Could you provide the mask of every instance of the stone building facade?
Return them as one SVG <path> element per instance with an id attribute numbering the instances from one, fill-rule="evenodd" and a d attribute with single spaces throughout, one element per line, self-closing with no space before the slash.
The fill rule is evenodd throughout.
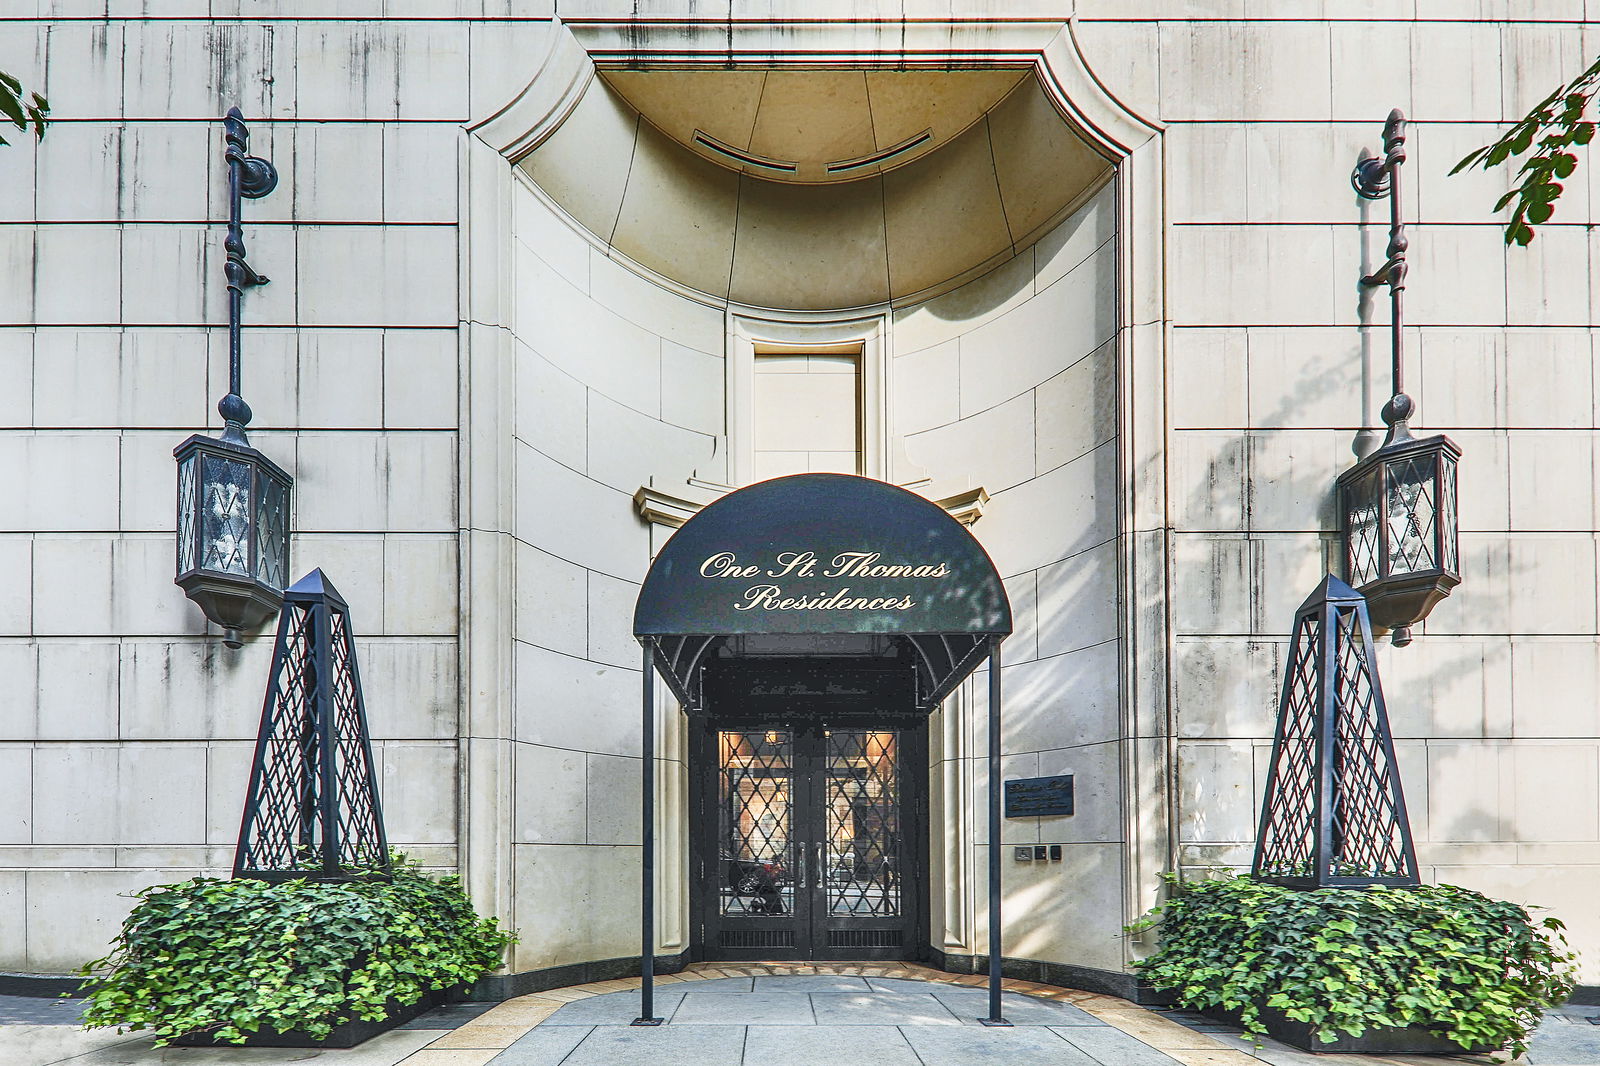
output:
<path id="1" fill-rule="evenodd" d="M 221 112 L 239 105 L 283 182 L 245 210 L 252 263 L 273 281 L 248 294 L 244 394 L 256 411 L 251 441 L 296 476 L 294 574 L 321 566 L 352 603 L 391 841 L 432 866 L 460 870 L 477 904 L 520 929 L 513 973 L 637 957 L 640 777 L 633 605 L 648 563 L 682 517 L 725 491 L 779 471 L 846 466 L 960 506 L 1005 579 L 1018 627 L 1006 644 L 1006 778 L 1074 774 L 1077 814 L 1007 821 L 1005 843 L 1061 843 L 1062 861 L 1006 865 L 1006 955 L 1118 976 L 1145 947 L 1121 930 L 1160 897 L 1160 875 L 1248 865 L 1291 614 L 1339 557 L 1332 487 L 1387 395 L 1387 306 L 1357 284 L 1382 259 L 1387 209 L 1357 200 L 1347 176 L 1395 106 L 1413 119 L 1403 213 L 1413 223 L 1405 353 L 1422 425 L 1461 444 L 1462 583 L 1406 648 L 1380 652 L 1423 875 L 1550 908 L 1570 924 L 1590 985 L 1600 977 L 1600 631 L 1597 591 L 1595 165 L 1585 165 L 1529 249 L 1505 248 L 1493 206 L 1505 176 L 1446 173 L 1594 55 L 1593 0 L 1511 3 L 1195 0 L 700 4 L 549 0 L 34 0 L 0 15 L 0 66 L 49 95 L 56 119 L 45 140 L 0 149 L 0 861 L 0 970 L 62 972 L 98 955 L 138 887 L 229 868 L 271 643 L 267 632 L 230 653 L 172 583 L 174 444 L 210 426 L 226 379 Z M 929 723 L 928 947 L 953 965 L 985 952 L 981 673 Z M 668 703 L 659 715 L 660 954 L 692 953 L 688 727 Z M 795 417 L 768 372 L 819 374 L 842 352 L 852 361 L 853 430 Z"/>

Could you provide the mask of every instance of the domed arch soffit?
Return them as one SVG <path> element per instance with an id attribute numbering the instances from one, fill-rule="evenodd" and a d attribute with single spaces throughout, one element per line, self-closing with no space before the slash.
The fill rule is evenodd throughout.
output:
<path id="1" fill-rule="evenodd" d="M 1108 179 L 1116 159 L 1155 130 L 1103 93 L 1062 24 L 1003 24 L 985 29 L 983 54 L 926 48 L 886 46 L 877 31 L 866 42 L 846 38 L 862 26 L 784 27 L 793 55 L 764 49 L 730 57 L 725 22 L 719 52 L 701 55 L 683 47 L 710 35 L 665 34 L 670 53 L 606 23 L 557 28 L 535 81 L 509 107 L 474 128 L 610 252 L 688 289 L 747 306 L 810 310 L 916 302 L 952 288 L 1014 256 L 1052 228 Z"/>

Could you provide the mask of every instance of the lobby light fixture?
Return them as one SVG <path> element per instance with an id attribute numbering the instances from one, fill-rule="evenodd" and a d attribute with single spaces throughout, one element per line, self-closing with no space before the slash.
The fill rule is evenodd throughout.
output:
<path id="1" fill-rule="evenodd" d="M 194 434 L 173 450 L 178 467 L 176 583 L 224 633 L 223 642 L 232 649 L 242 646 L 241 631 L 256 628 L 280 608 L 288 573 L 293 478 L 249 443 L 245 431 L 253 413 L 241 396 L 241 307 L 244 290 L 268 282 L 247 264 L 241 222 L 241 197 L 260 198 L 277 187 L 278 173 L 269 161 L 248 155 L 249 131 L 238 108 L 230 108 L 224 120 L 226 159 L 229 169 L 230 214 L 225 241 L 229 316 L 229 391 L 216 406 L 225 421 L 221 438 Z"/>
<path id="2" fill-rule="evenodd" d="M 1391 227 L 1384 265 L 1360 281 L 1365 286 L 1388 285 L 1391 302 L 1391 397 L 1380 414 L 1389 429 L 1383 445 L 1338 477 L 1337 486 L 1346 581 L 1366 597 L 1373 626 L 1390 631 L 1396 647 L 1411 643 L 1413 627 L 1460 582 L 1456 480 L 1461 449 L 1444 434 L 1416 439 L 1408 427 L 1415 405 L 1403 388 L 1402 336 L 1407 240 L 1400 217 L 1400 167 L 1405 161 L 1405 118 L 1398 108 L 1390 113 L 1384 129 L 1384 156 L 1363 158 L 1352 173 L 1353 188 L 1365 199 L 1390 199 Z"/>

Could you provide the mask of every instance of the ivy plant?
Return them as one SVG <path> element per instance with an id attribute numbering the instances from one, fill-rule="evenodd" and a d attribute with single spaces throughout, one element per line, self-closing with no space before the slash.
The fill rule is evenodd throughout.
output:
<path id="1" fill-rule="evenodd" d="M 110 953 L 81 970 L 90 980 L 85 1026 L 154 1031 L 158 1047 L 186 1034 L 206 1034 L 237 1045 L 263 1026 L 325 1038 L 335 1026 L 354 1019 L 381 1021 L 390 1000 L 413 1004 L 426 992 L 472 981 L 500 963 L 504 949 L 513 939 L 492 920 L 478 917 L 454 877 L 431 878 L 399 862 L 392 878 L 338 882 L 197 879 L 145 889 L 123 925 Z"/>
<path id="2" fill-rule="evenodd" d="M 48 122 L 49 106 L 45 98 L 36 92 L 27 93 L 19 79 L 0 70 L 0 116 L 7 123 L 23 133 L 32 131 L 37 139 L 42 139 Z M 0 136 L 0 146 L 9 144 L 4 136 Z"/>
<path id="3" fill-rule="evenodd" d="M 1129 930 L 1158 929 L 1159 951 L 1137 964 L 1141 977 L 1153 987 L 1170 992 L 1185 1009 L 1234 1011 L 1249 1036 L 1264 1035 L 1263 1006 L 1309 1026 L 1322 1043 L 1381 1027 L 1423 1027 L 1466 1048 L 1506 1048 L 1520 1056 L 1543 1011 L 1567 998 L 1575 981 L 1574 953 L 1568 950 L 1561 922 L 1551 916 L 1535 923 L 1524 908 L 1453 885 L 1295 890 L 1236 876 L 1173 885 L 1176 894 Z"/>
<path id="4" fill-rule="evenodd" d="M 1456 164 L 1450 174 L 1475 166 L 1487 170 L 1532 152 L 1515 175 L 1516 184 L 1494 205 L 1497 212 L 1515 200 L 1516 206 L 1505 230 L 1505 243 L 1526 246 L 1535 238 L 1534 227 L 1550 220 L 1564 188 L 1561 182 L 1573 175 L 1579 160 L 1572 147 L 1588 145 L 1595 135 L 1596 124 L 1585 116 L 1590 102 L 1600 88 L 1600 58 L 1570 82 L 1559 87 L 1505 131 L 1497 140 L 1474 150 Z"/>

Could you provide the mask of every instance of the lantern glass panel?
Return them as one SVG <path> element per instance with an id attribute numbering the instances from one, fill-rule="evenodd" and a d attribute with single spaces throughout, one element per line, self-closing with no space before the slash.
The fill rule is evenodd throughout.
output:
<path id="1" fill-rule="evenodd" d="M 251 503 L 254 469 L 252 464 L 207 454 L 202 457 L 203 496 L 200 537 L 203 569 L 251 577 L 250 548 Z"/>
<path id="2" fill-rule="evenodd" d="M 280 590 L 284 589 L 288 568 L 288 487 L 274 478 L 264 476 L 261 481 L 256 522 L 256 532 L 260 546 L 256 578 L 273 589 Z"/>
<path id="3" fill-rule="evenodd" d="M 180 574 L 193 570 L 196 565 L 196 457 L 191 454 L 182 460 L 179 465 L 177 511 L 177 569 Z"/>
<path id="4" fill-rule="evenodd" d="M 1440 513 L 1445 517 L 1440 526 L 1440 566 L 1453 574 L 1459 573 L 1459 564 L 1456 489 L 1457 462 L 1451 455 L 1443 454 L 1440 460 L 1439 494 L 1440 498 Z"/>
<path id="5" fill-rule="evenodd" d="M 1347 533 L 1347 571 L 1350 585 L 1360 587 L 1380 577 L 1378 476 L 1380 471 L 1375 467 L 1347 484 L 1344 493 L 1345 518 Z"/>
<path id="6" fill-rule="evenodd" d="M 1388 477 L 1385 493 L 1386 521 L 1388 541 L 1388 576 L 1400 575 L 1437 568 L 1437 498 L 1436 457 L 1432 452 L 1406 456 L 1387 463 Z"/>

